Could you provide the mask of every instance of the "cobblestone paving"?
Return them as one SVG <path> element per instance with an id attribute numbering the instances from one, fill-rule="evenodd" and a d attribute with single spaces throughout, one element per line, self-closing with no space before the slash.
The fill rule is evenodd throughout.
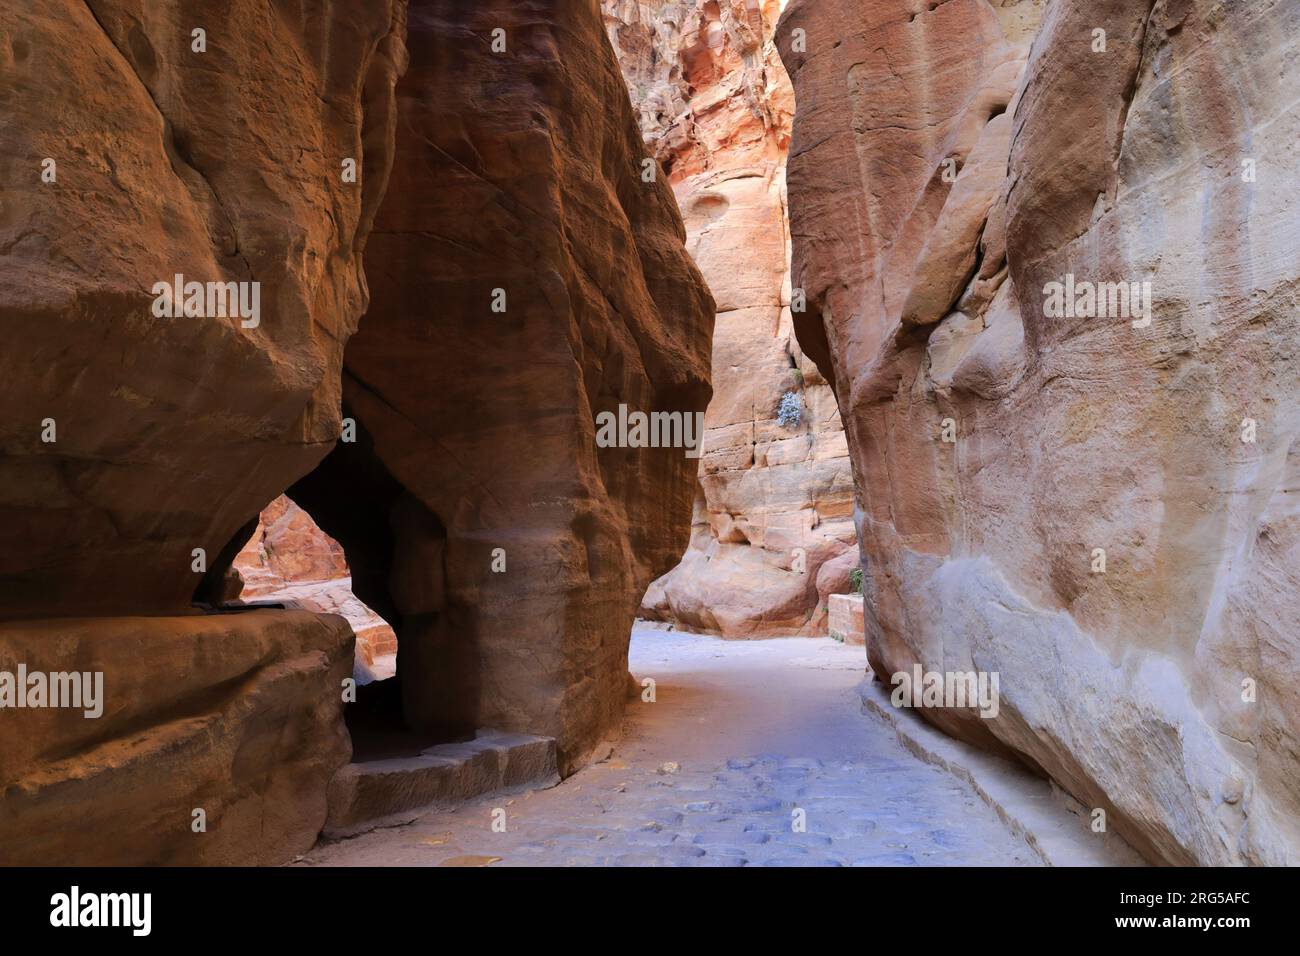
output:
<path id="1" fill-rule="evenodd" d="M 540 866 L 840 866 L 1039 865 L 1039 858 L 962 782 L 906 753 L 886 726 L 860 712 L 855 688 L 864 668 L 862 650 L 825 639 L 782 639 L 744 643 L 639 627 L 634 633 L 630 667 L 637 678 L 654 678 L 656 702 L 630 702 L 627 734 L 610 759 L 592 765 L 550 790 L 479 799 L 450 812 L 430 813 L 413 823 L 318 847 L 303 861 L 311 865 Z"/>

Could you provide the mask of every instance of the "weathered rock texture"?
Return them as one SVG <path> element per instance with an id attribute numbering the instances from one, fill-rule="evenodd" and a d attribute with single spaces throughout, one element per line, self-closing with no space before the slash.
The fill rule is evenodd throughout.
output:
<path id="1" fill-rule="evenodd" d="M 401 690 L 411 730 L 456 736 L 487 726 L 557 737 L 561 768 L 576 767 L 621 718 L 629 629 L 644 588 L 676 562 L 687 542 L 695 463 L 679 449 L 596 448 L 595 414 L 620 406 L 691 414 L 706 407 L 714 303 L 685 250 L 682 224 L 667 182 L 641 180 L 643 147 L 595 0 L 529 3 L 420 0 L 409 9 L 412 65 L 397 108 L 393 87 L 407 60 L 405 3 L 304 3 L 92 1 L 0 10 L 5 191 L 0 199 L 0 296 L 8 318 L 0 470 L 0 662 L 41 670 L 103 668 L 108 705 L 103 719 L 5 710 L 0 781 L 0 845 L 23 860 L 63 862 L 273 862 L 307 847 L 323 821 L 325 781 L 349 755 L 339 693 L 354 641 L 342 619 L 288 610 L 186 615 L 193 595 L 210 605 L 229 599 L 230 563 L 255 531 L 258 512 L 287 487 L 345 548 L 359 594 L 402 631 Z M 243 328 L 239 317 L 164 319 L 153 315 L 153 286 L 179 274 L 192 281 L 260 282 L 260 323 Z M 338 573 L 338 556 L 309 544 L 302 568 L 267 552 L 269 572 Z M 368 301 L 361 252 L 377 215 L 379 225 L 365 263 L 375 293 L 359 337 L 350 338 Z M 342 410 L 356 420 L 358 438 L 320 462 L 340 436 Z M 191 808 L 207 810 L 208 838 L 191 837 Z M 57 181 L 41 182 L 43 157 L 57 160 Z M 194 566 L 194 548 L 207 555 L 206 579 Z M 379 210 L 396 151 L 394 187 Z M 50 418 L 58 441 L 41 441 Z"/>
<path id="2" fill-rule="evenodd" d="M 326 786 L 352 752 L 340 715 L 341 682 L 352 674 L 352 635 L 342 618 L 295 611 L 260 610 L 218 615 L 86 618 L 0 624 L 0 672 L 15 673 L 20 664 L 47 672 L 103 674 L 102 715 L 87 719 L 84 708 L 28 708 L 0 710 L 0 865 L 251 865 L 281 863 L 311 847 L 326 820 Z"/>
<path id="3" fill-rule="evenodd" d="M 343 348 L 366 306 L 361 250 L 386 182 L 393 136 L 395 79 L 402 66 L 404 4 L 311 2 L 270 7 L 258 0 L 54 0 L 44 4 L 0 3 L 0 146 L 0 299 L 8 345 L 0 362 L 0 618 L 0 671 L 103 671 L 106 709 L 98 719 L 67 709 L 0 709 L 0 858 L 29 863 L 270 863 L 309 848 L 324 821 L 326 783 L 349 756 L 340 682 L 351 673 L 353 636 L 341 619 L 294 611 L 204 616 L 189 608 L 203 575 L 193 553 L 201 548 L 216 585 L 261 507 L 323 458 L 339 434 Z M 259 283 L 257 325 L 244 328 L 239 317 L 157 316 L 154 285 L 182 281 Z M 356 160 L 357 182 L 344 179 L 344 159 Z M 194 832 L 196 808 L 206 811 L 206 833 Z"/>
<path id="4" fill-rule="evenodd" d="M 605 19 L 641 123 L 643 137 L 668 172 L 684 216 L 690 252 L 712 289 L 718 308 L 712 362 L 713 400 L 709 407 L 690 547 L 677 567 L 650 586 L 641 614 L 697 631 L 734 637 L 826 632 L 826 594 L 847 589 L 847 572 L 855 566 L 851 471 L 833 392 L 800 350 L 792 332 L 788 278 L 789 235 L 785 206 L 785 170 L 794 95 L 771 38 L 780 9 L 776 2 L 686 0 L 652 3 L 604 0 Z M 797 425 L 777 422 L 777 407 L 786 393 L 794 395 L 802 411 Z"/>
<path id="5" fill-rule="evenodd" d="M 338 435 L 342 348 L 366 307 L 361 248 L 385 185 L 392 135 L 392 84 L 401 59 L 401 4 L 315 2 L 275 12 L 258 0 L 87 0 L 42 4 L 5 3 L 0 12 L 3 37 L 4 192 L 0 205 L 0 290 L 9 342 L 0 366 L 0 602 L 6 615 L 168 613 L 187 607 L 198 583 L 191 551 L 202 547 L 211 562 L 259 509 L 323 458 Z M 155 317 L 153 286 L 178 274 L 192 281 L 260 282 L 260 324 L 244 329 L 239 318 Z M 359 182 L 344 182 L 342 159 L 356 159 Z M 206 30 L 206 52 L 193 52 L 191 31 Z M 41 181 L 45 158 L 54 160 L 55 182 Z M 42 442 L 45 419 L 53 420 L 55 442 Z"/>
<path id="6" fill-rule="evenodd" d="M 346 550 L 356 594 L 395 626 L 399 638 L 398 669 L 405 720 L 416 731 L 454 739 L 484 727 L 556 737 L 561 771 L 569 772 L 616 730 L 622 714 L 630 625 L 647 584 L 675 564 L 687 543 L 695 463 L 679 448 L 597 448 L 595 416 L 624 404 L 635 410 L 695 413 L 707 405 L 713 301 L 688 255 L 673 194 L 662 177 L 643 182 L 641 138 L 595 0 L 520 3 L 428 0 L 410 4 L 410 68 L 398 88 L 399 113 L 392 182 L 365 256 L 372 306 L 346 351 L 344 410 L 358 422 L 358 441 L 340 445 L 321 468 L 289 491 Z"/>
<path id="7" fill-rule="evenodd" d="M 1014 752 L 1041 768 L 1155 861 L 1205 864 L 1300 863 L 1300 603 L 1300 441 L 1300 361 L 1296 357 L 1300 137 L 1300 5 L 1284 0 L 1227 4 L 1205 0 L 1002 0 L 792 0 L 778 33 L 799 102 L 789 169 L 795 282 L 814 306 L 796 325 L 803 346 L 835 384 L 855 470 L 866 581 L 868 658 L 881 678 L 912 668 L 1000 673 L 1001 709 L 996 720 L 939 708 L 922 713 L 955 735 Z M 1153 319 L 1047 317 L 1044 286 L 1068 273 L 1091 282 L 1151 280 Z M 1257 441 L 1243 442 L 1243 419 L 1257 422 Z M 1106 50 L 1093 52 L 1097 29 L 1105 30 Z"/>
<path id="8" fill-rule="evenodd" d="M 241 602 L 277 602 L 319 613 L 339 614 L 347 620 L 356 636 L 356 660 L 365 675 L 379 657 L 396 654 L 396 637 L 391 626 L 352 593 L 350 573 L 342 546 L 321 531 L 309 515 L 287 497 L 280 496 L 262 511 L 255 532 L 233 562 L 241 584 L 238 597 Z"/>

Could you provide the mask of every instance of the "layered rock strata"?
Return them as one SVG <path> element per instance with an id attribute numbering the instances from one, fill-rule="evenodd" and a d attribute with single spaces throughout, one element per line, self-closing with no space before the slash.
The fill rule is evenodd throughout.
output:
<path id="1" fill-rule="evenodd" d="M 360 251 L 387 181 L 395 83 L 403 61 L 403 3 L 318 3 L 273 12 L 255 2 L 58 1 L 0 6 L 4 175 L 0 179 L 0 296 L 11 346 L 0 368 L 0 776 L 0 861 L 18 863 L 275 863 L 309 848 L 324 821 L 326 784 L 351 751 L 342 718 L 342 681 L 351 675 L 353 635 L 341 619 L 297 612 L 203 615 L 190 608 L 192 596 L 220 597 L 225 568 L 260 508 L 323 457 L 339 434 L 343 347 L 367 305 Z M 70 695 L 103 690 L 90 712 Z"/>
<path id="2" fill-rule="evenodd" d="M 281 863 L 311 847 L 326 820 L 326 787 L 352 751 L 341 717 L 342 682 L 352 674 L 352 634 L 343 618 L 296 611 L 259 610 L 218 615 L 76 618 L 0 624 L 0 696 L 6 675 L 26 675 L 26 706 L 0 709 L 0 865 L 267 865 Z M 45 691 L 39 706 L 34 695 L 43 684 Z"/>
<path id="3" fill-rule="evenodd" d="M 287 488 L 345 548 L 359 595 L 403 631 L 401 687 L 411 728 L 431 735 L 492 727 L 557 737 L 562 767 L 574 767 L 617 727 L 625 686 L 628 633 L 641 593 L 679 558 L 687 540 L 695 463 L 679 448 L 597 447 L 595 415 L 621 406 L 689 415 L 707 404 L 713 301 L 687 254 L 673 194 L 661 177 L 642 178 L 644 149 L 595 3 L 418 2 L 410 5 L 411 71 L 396 101 L 393 87 L 407 60 L 407 5 L 311 3 L 272 11 L 257 3 L 95 1 L 1 9 L 5 168 L 0 204 L 0 296 L 11 331 L 0 420 L 0 672 L 102 675 L 103 711 L 92 718 L 69 708 L 0 709 L 0 846 L 12 862 L 278 863 L 307 848 L 323 824 L 325 785 L 350 752 L 342 718 L 354 638 L 342 618 L 285 610 L 226 611 L 230 564 L 255 531 L 258 512 Z M 398 171 L 381 213 L 395 150 Z"/>
<path id="4" fill-rule="evenodd" d="M 239 602 L 244 604 L 279 603 L 319 613 L 338 614 L 346 619 L 356 636 L 356 660 L 359 678 L 368 680 L 392 670 L 382 659 L 376 671 L 376 660 L 396 655 L 396 636 L 391 626 L 351 592 L 351 576 L 342 547 L 322 532 L 307 513 L 285 496 L 279 497 L 261 512 L 256 530 L 235 559 L 233 566 L 239 577 Z"/>

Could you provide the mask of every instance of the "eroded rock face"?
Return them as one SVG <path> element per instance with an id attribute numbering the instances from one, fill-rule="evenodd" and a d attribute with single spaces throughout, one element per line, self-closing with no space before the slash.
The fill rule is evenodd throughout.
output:
<path id="1" fill-rule="evenodd" d="M 342 349 L 367 304 L 360 252 L 386 182 L 392 123 L 392 85 L 401 60 L 401 3 L 314 2 L 274 14 L 255 1 L 58 0 L 42 5 L 7 4 L 0 14 L 6 82 L 0 90 L 7 183 L 0 207 L 0 291 L 10 343 L 0 367 L 0 604 L 5 615 L 172 613 L 187 607 L 198 583 L 192 551 L 202 547 L 211 562 L 258 510 L 323 457 L 338 435 Z M 156 316 L 154 286 L 178 276 L 185 281 L 259 283 L 256 317 Z M 343 181 L 345 158 L 356 160 L 357 182 Z M 204 29 L 204 52 L 195 52 L 194 29 Z"/>
<path id="2" fill-rule="evenodd" d="M 857 559 L 836 560 L 853 550 L 852 485 L 847 449 L 832 391 L 800 349 L 792 333 L 784 170 L 794 95 L 771 38 L 780 9 L 777 2 L 686 0 L 648 5 L 627 0 L 604 0 L 603 11 L 647 143 L 668 172 L 685 219 L 689 251 L 711 287 L 718 306 L 712 361 L 713 400 L 708 409 L 691 543 L 681 563 L 649 588 L 640 613 L 696 631 L 735 637 L 826 632 L 826 594 L 847 589 L 847 575 Z M 778 421 L 778 407 L 785 394 L 798 410 L 798 421 Z"/>
<path id="3" fill-rule="evenodd" d="M 1300 516 L 1295 501 L 1300 472 L 1300 361 L 1296 360 L 1298 114 L 1300 7 L 1288 2 L 1227 5 L 1201 0 L 1057 0 L 1052 4 L 974 0 L 792 0 L 778 33 L 799 100 L 789 171 L 795 282 L 815 306 L 797 326 L 802 345 L 834 381 L 854 460 L 866 581 L 868 658 L 882 679 L 920 663 L 928 670 L 999 672 L 1000 715 L 984 721 L 971 711 L 928 709 L 923 714 L 955 735 L 1025 756 L 1154 860 L 1180 864 L 1296 863 L 1300 644 Z M 1047 303 L 1051 282 L 1151 282 L 1151 314 L 1063 317 Z"/>
<path id="4" fill-rule="evenodd" d="M 373 304 L 346 354 L 343 401 L 360 428 L 357 443 L 340 445 L 319 471 L 289 491 L 346 550 L 357 595 L 396 626 L 399 640 L 398 671 L 406 719 L 413 729 L 452 738 L 486 727 L 557 737 L 562 773 L 578 766 L 621 722 L 630 626 L 645 586 L 677 562 L 687 542 L 695 465 L 682 448 L 597 447 L 595 415 L 619 408 L 693 414 L 707 405 L 713 301 L 683 246 L 684 235 L 672 193 L 662 176 L 642 181 L 644 148 L 595 2 L 424 2 L 410 5 L 410 69 L 400 85 L 395 170 L 365 257 Z"/>
<path id="5" fill-rule="evenodd" d="M 21 862 L 279 862 L 310 844 L 323 821 L 326 780 L 349 756 L 340 685 L 351 669 L 353 637 L 342 618 L 291 611 L 196 612 L 194 548 L 205 552 L 209 571 L 198 594 L 209 606 L 230 599 L 228 564 L 255 532 L 257 513 L 285 488 L 345 547 L 359 595 L 403 630 L 401 689 L 411 729 L 435 733 L 518 728 L 558 738 L 562 768 L 574 768 L 615 730 L 622 711 L 629 626 L 644 588 L 678 559 L 687 540 L 695 463 L 682 448 L 597 447 L 596 414 L 620 407 L 694 415 L 707 405 L 713 301 L 687 254 L 674 198 L 664 179 L 642 180 L 643 147 L 595 2 L 527 4 L 427 0 L 410 9 L 413 68 L 397 109 L 393 87 L 406 62 L 406 5 L 188 3 L 93 0 L 2 13 L 7 183 L 31 181 L 0 196 L 0 293 L 17 347 L 7 352 L 0 437 L 0 616 L 0 665 L 46 672 L 92 667 L 105 673 L 105 714 L 92 720 L 65 712 L 0 712 L 0 844 Z M 156 282 L 258 282 L 258 314 L 165 318 L 152 312 Z M 263 561 L 267 575 L 337 573 L 338 553 L 320 549 L 290 520 L 279 530 L 307 552 Z M 377 214 L 380 224 L 365 265 L 375 292 L 361 339 L 351 338 L 368 299 L 361 252 Z M 357 438 L 316 467 L 340 436 L 341 410 L 355 420 Z M 399 158 L 390 201 L 379 211 L 395 149 Z M 191 829 L 194 808 L 207 811 L 207 838 Z M 42 183 L 42 157 L 56 159 L 57 179 Z"/>

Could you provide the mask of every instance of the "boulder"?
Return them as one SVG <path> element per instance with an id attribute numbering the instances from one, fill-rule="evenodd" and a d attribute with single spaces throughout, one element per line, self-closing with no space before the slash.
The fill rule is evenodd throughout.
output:
<path id="1" fill-rule="evenodd" d="M 297 611 L 260 610 L 212 615 L 52 619 L 0 624 L 0 703 L 9 677 L 23 669 L 31 689 L 34 674 L 77 677 L 78 706 L 56 706 L 49 695 L 42 705 L 0 709 L 0 863 L 7 865 L 265 865 L 282 863 L 311 848 L 326 820 L 326 785 L 351 756 L 351 742 L 340 718 L 345 680 L 352 675 L 352 633 L 342 618 Z"/>

